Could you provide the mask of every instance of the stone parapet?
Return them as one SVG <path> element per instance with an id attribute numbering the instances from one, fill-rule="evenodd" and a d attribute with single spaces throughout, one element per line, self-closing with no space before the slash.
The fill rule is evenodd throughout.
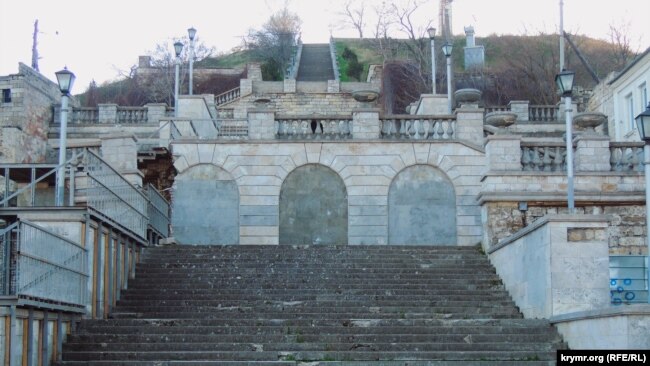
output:
<path id="1" fill-rule="evenodd" d="M 466 106 L 462 106 L 455 110 L 456 122 L 456 135 L 455 133 L 456 139 L 468 141 L 479 146 L 483 146 L 484 140 L 484 133 L 483 129 L 484 117 L 484 110 L 481 108 L 473 108 Z"/>
<path id="2" fill-rule="evenodd" d="M 611 171 L 610 156 L 610 150 L 609 137 L 592 133 L 590 134 L 582 134 L 575 138 L 576 148 L 574 159 L 575 169 L 576 172 L 584 172 L 607 171 Z"/>
<path id="3" fill-rule="evenodd" d="M 296 91 L 296 80 L 294 79 L 284 79 L 283 86 L 283 92 L 286 93 L 295 93 Z"/>
<path id="4" fill-rule="evenodd" d="M 369 140 L 370 139 L 379 139 L 381 136 L 381 127 L 379 119 L 379 109 L 360 109 L 352 112 L 353 119 L 352 126 L 352 137 L 355 139 Z"/>
<path id="5" fill-rule="evenodd" d="M 241 79 L 240 82 L 240 96 L 243 97 L 249 95 L 253 93 L 253 80 L 251 79 Z"/>
<path id="6" fill-rule="evenodd" d="M 270 140 L 275 139 L 276 130 L 275 125 L 275 115 L 273 111 L 264 109 L 248 110 L 248 118 L 249 138 L 252 140 Z"/>
<path id="7" fill-rule="evenodd" d="M 166 117 L 167 104 L 162 103 L 150 103 L 145 105 L 145 108 L 147 108 L 147 121 L 150 123 L 156 123 L 162 119 Z"/>
<path id="8" fill-rule="evenodd" d="M 330 93 L 339 93 L 341 90 L 341 85 L 339 80 L 328 80 L 327 85 L 327 92 Z"/>
<path id="9" fill-rule="evenodd" d="M 508 105 L 509 110 L 517 115 L 517 122 L 524 122 L 529 121 L 529 101 L 510 101 Z"/>
<path id="10" fill-rule="evenodd" d="M 547 318 L 564 314 L 608 307 L 610 302 L 607 233 L 609 217 L 602 215 L 550 215 L 542 218 L 491 248 L 487 250 L 490 260 L 516 304 L 526 318 Z M 576 235 L 577 232 L 590 232 L 590 235 Z"/>
<path id="11" fill-rule="evenodd" d="M 486 150 L 486 154 L 489 170 L 512 171 L 521 171 L 521 136 L 509 135 L 492 135 L 487 137 Z"/>
<path id="12" fill-rule="evenodd" d="M 101 123 L 111 124 L 116 123 L 118 118 L 117 113 L 118 105 L 116 104 L 106 103 L 108 104 L 98 104 L 98 122 Z"/>

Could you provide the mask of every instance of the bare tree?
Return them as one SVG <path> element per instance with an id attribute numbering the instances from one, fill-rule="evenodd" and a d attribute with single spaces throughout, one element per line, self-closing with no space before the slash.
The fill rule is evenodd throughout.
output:
<path id="1" fill-rule="evenodd" d="M 262 71 L 265 79 L 276 80 L 282 80 L 300 33 L 301 24 L 301 20 L 295 13 L 289 12 L 286 3 L 284 8 L 272 15 L 260 30 L 251 30 L 245 42 L 249 49 L 253 51 L 258 58 L 264 60 L 262 67 Z"/>
<path id="2" fill-rule="evenodd" d="M 352 27 L 358 32 L 359 38 L 363 38 L 364 30 L 366 26 L 366 20 L 365 16 L 366 12 L 366 5 L 365 1 L 353 0 L 347 0 L 342 10 L 338 14 L 342 21 L 345 27 Z"/>
<path id="3" fill-rule="evenodd" d="M 619 24 L 610 24 L 608 33 L 610 42 L 613 46 L 611 56 L 614 60 L 618 69 L 622 68 L 630 62 L 636 53 L 631 47 L 630 30 L 630 22 L 622 22 Z"/>

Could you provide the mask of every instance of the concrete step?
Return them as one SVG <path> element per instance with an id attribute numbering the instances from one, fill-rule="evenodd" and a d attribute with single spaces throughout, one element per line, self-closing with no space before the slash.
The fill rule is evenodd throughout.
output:
<path id="1" fill-rule="evenodd" d="M 188 351 L 184 352 L 174 351 L 134 352 L 130 351 L 116 352 L 68 352 L 63 354 L 63 361 L 112 360 L 136 360 L 149 361 L 164 360 L 168 361 L 179 360 L 215 361 L 219 360 L 236 361 L 304 361 L 366 361 L 389 360 L 393 361 L 402 360 L 406 361 L 415 360 L 452 360 L 456 361 L 473 360 L 554 360 L 557 352 L 553 351 L 522 350 L 524 351 L 434 351 L 417 352 L 417 356 L 414 356 L 413 351 L 396 352 L 382 351 L 373 352 L 369 351 L 265 351 Z"/>
<path id="2" fill-rule="evenodd" d="M 137 266 L 136 275 L 107 320 L 84 320 L 65 345 L 61 365 L 294 365 L 474 365 L 553 364 L 556 349 L 565 347 L 555 329 L 545 320 L 523 319 L 487 260 L 474 248 L 394 247 L 237 247 L 178 247 L 154 248 L 145 253 L 143 262 Z"/>

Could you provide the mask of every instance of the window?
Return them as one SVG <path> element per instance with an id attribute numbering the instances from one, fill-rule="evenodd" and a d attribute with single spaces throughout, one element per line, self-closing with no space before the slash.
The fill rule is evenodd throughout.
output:
<path id="1" fill-rule="evenodd" d="M 645 82 L 639 86 L 639 91 L 640 97 L 641 107 L 640 111 L 644 111 L 648 105 L 648 100 L 647 87 Z"/>
<path id="2" fill-rule="evenodd" d="M 630 94 L 625 97 L 625 102 L 627 110 L 627 117 L 629 128 L 630 130 L 634 130 L 636 128 L 635 123 L 634 105 L 635 105 L 634 101 L 633 96 L 634 95 Z"/>
<path id="3" fill-rule="evenodd" d="M 11 101 L 11 89 L 2 89 L 2 99 L 3 103 L 10 103 Z"/>

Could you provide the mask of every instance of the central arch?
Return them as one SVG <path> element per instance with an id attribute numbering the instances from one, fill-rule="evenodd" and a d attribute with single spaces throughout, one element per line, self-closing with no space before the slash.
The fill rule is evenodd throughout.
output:
<path id="1" fill-rule="evenodd" d="M 456 213 L 456 197 L 453 184 L 442 171 L 427 165 L 415 165 L 402 170 L 394 179 L 390 186 L 388 199 L 389 221 L 389 244 L 398 245 L 410 244 L 417 245 L 456 245 L 457 238 Z"/>
<path id="2" fill-rule="evenodd" d="M 216 166 L 208 164 L 199 164 L 184 171 L 176 177 L 174 185 L 172 211 L 172 226 L 175 239 L 182 244 L 204 245 L 225 244 L 239 244 L 239 192 L 236 183 L 228 172 Z"/>
<path id="3" fill-rule="evenodd" d="M 280 191 L 279 208 L 280 223 L 279 232 L 279 244 L 347 244 L 348 234 L 348 215 L 347 192 L 343 180 L 331 169 L 321 165 L 309 164 L 296 169 L 289 174 L 283 183 Z"/>

